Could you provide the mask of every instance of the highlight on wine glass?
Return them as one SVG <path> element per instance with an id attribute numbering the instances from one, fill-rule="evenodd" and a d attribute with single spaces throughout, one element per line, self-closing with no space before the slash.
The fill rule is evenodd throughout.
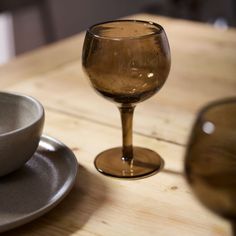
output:
<path id="1" fill-rule="evenodd" d="M 231 98 L 214 102 L 206 106 L 200 111 L 192 130 L 186 153 L 185 162 L 185 171 L 187 179 L 192 188 L 194 193 L 197 197 L 204 205 L 215 213 L 227 219 L 232 223 L 234 231 L 234 235 L 236 235 L 236 98 Z"/>
<path id="2" fill-rule="evenodd" d="M 136 20 L 118 20 L 101 23 L 92 26 L 87 30 L 84 42 L 82 60 L 83 68 L 93 87 L 100 95 L 116 104 L 120 111 L 122 124 L 123 142 L 123 147 L 112 148 L 101 153 L 95 159 L 95 166 L 99 172 L 113 177 L 126 178 L 138 178 L 153 174 L 161 169 L 163 165 L 163 159 L 155 152 L 146 148 L 133 146 L 132 141 L 132 128 L 133 112 L 136 105 L 152 96 L 161 89 L 165 82 L 169 73 L 171 60 L 170 55 L 170 51 L 167 36 L 162 26 L 156 23 Z"/>

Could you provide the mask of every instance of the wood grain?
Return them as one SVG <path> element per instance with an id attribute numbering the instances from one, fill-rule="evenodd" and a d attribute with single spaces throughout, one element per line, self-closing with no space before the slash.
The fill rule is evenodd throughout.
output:
<path id="1" fill-rule="evenodd" d="M 0 66 L 0 86 L 1 90 L 8 86 L 12 85 L 21 81 L 24 81 L 29 79 L 33 76 L 55 69 L 59 68 L 64 65 L 79 58 L 81 54 L 83 39 L 84 35 L 83 33 L 79 36 L 75 36 L 50 45 L 46 46 L 25 54 L 19 56 L 8 63 Z"/>
<path id="2" fill-rule="evenodd" d="M 95 235 L 153 235 L 153 233 L 160 235 L 225 235 L 229 234 L 228 224 L 210 213 L 204 208 L 194 199 L 182 173 L 183 154 L 184 148 L 180 146 L 159 141 L 140 135 L 135 135 L 136 144 L 150 148 L 158 152 L 165 159 L 165 168 L 161 173 L 147 178 L 135 181 L 127 181 L 110 178 L 103 176 L 96 171 L 93 166 L 93 160 L 95 155 L 106 148 L 117 145 L 117 140 L 120 134 L 120 130 L 115 127 L 107 127 L 102 124 L 98 124 L 81 118 L 73 117 L 48 109 L 46 112 L 46 123 L 45 132 L 50 135 L 58 138 L 68 145 L 75 153 L 80 164 L 80 170 L 76 184 L 70 195 L 57 207 L 45 216 L 29 224 L 7 233 L 5 235 Z M 102 143 L 97 141 L 102 139 Z"/>
<path id="3" fill-rule="evenodd" d="M 4 234 L 9 235 L 131 235 L 230 235 L 230 229 L 228 223 L 209 212 L 196 201 L 184 179 L 183 172 L 183 161 L 185 149 L 192 123 L 199 108 L 213 100 L 225 97 L 235 96 L 236 86 L 236 29 L 224 31 L 202 24 L 144 14 L 126 17 L 154 21 L 163 25 L 166 30 L 171 45 L 172 59 L 172 68 L 168 79 L 161 91 L 150 99 L 138 105 L 135 111 L 134 120 L 134 144 L 155 150 L 165 159 L 165 168 L 161 173 L 145 179 L 134 181 L 125 181 L 105 177 L 97 173 L 93 165 L 94 157 L 100 152 L 107 148 L 121 145 L 120 120 L 118 110 L 115 105 L 98 96 L 90 86 L 81 68 L 81 53 L 84 34 L 81 34 L 22 56 L 5 65 L 0 67 L 0 89 L 4 91 L 10 91 L 28 94 L 39 99 L 46 109 L 45 133 L 54 136 L 69 146 L 77 156 L 80 167 L 78 180 L 71 194 L 57 207 L 48 214 L 33 222 Z"/>

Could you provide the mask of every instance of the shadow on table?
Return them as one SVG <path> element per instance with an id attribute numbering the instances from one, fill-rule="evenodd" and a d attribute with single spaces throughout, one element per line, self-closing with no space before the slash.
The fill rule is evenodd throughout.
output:
<path id="1" fill-rule="evenodd" d="M 70 235 L 75 232 L 82 228 L 93 214 L 97 210 L 106 202 L 107 188 L 104 183 L 101 179 L 101 177 L 94 174 L 90 172 L 86 169 L 80 165 L 79 171 L 75 185 L 67 197 L 56 207 L 48 213 L 32 222 L 20 227 L 7 232 L 1 234 L 2 236 L 21 235 L 64 235 Z"/>

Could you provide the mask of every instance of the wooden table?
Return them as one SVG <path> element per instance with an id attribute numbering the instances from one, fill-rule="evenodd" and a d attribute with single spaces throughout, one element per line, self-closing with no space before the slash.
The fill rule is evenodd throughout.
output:
<path id="1" fill-rule="evenodd" d="M 127 18 L 151 20 L 162 24 L 166 30 L 170 42 L 172 54 L 172 68 L 167 82 L 160 92 L 150 99 L 138 105 L 135 112 L 134 121 L 134 144 L 156 150 L 165 159 L 165 167 L 163 171 L 151 177 L 134 181 L 127 181 L 105 177 L 96 171 L 93 164 L 94 157 L 104 149 L 121 144 L 121 134 L 119 113 L 115 105 L 98 96 L 90 87 L 81 69 L 81 52 L 84 34 L 80 34 L 55 44 L 40 49 L 19 57 L 0 67 L 0 90 L 5 91 L 11 91 L 23 93 L 34 96 L 41 101 L 46 110 L 46 122 L 44 132 L 62 141 L 72 149 L 77 157 L 80 167 L 77 181 L 73 190 L 58 206 L 49 213 L 31 223 L 9 232 L 4 235 L 86 235 L 168 235 L 195 236 L 206 235 L 230 235 L 230 227 L 228 223 L 214 215 L 201 206 L 194 197 L 183 176 L 183 158 L 187 140 L 193 120 L 198 109 L 207 102 L 220 98 L 236 95 L 236 30 L 232 29 L 226 31 L 214 28 L 208 25 L 149 15 L 136 15 Z"/>

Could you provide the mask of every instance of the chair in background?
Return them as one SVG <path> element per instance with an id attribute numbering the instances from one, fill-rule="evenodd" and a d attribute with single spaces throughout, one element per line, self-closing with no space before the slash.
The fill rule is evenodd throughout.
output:
<path id="1" fill-rule="evenodd" d="M 45 43 L 50 43 L 56 40 L 55 33 L 55 31 L 51 14 L 49 2 L 46 0 L 0 0 L 0 13 L 7 12 L 8 12 L 13 15 L 13 19 L 14 18 L 14 14 L 23 9 L 26 9 L 31 7 L 35 7 L 39 13 L 43 34 L 43 37 L 45 41 Z M 16 28 L 14 28 L 14 19 L 13 21 L 13 32 L 16 32 Z M 16 47 L 16 49 L 16 55 L 18 52 Z M 33 37 L 33 36 L 34 35 L 30 36 Z"/>

